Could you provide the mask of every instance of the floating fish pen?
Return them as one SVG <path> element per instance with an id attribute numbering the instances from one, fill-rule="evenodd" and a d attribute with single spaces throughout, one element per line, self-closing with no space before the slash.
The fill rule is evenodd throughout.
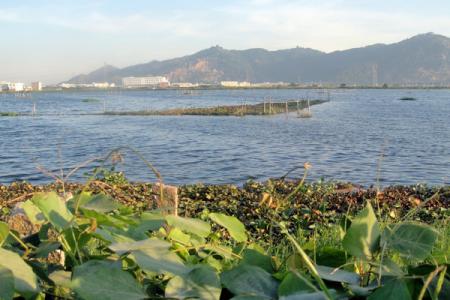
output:
<path id="1" fill-rule="evenodd" d="M 141 116 L 150 116 L 154 115 L 167 116 L 194 115 L 205 116 L 231 116 L 262 115 L 273 115 L 294 112 L 298 114 L 305 109 L 310 113 L 310 106 L 329 102 L 326 100 L 288 100 L 290 101 L 276 102 L 264 102 L 256 104 L 247 104 L 197 108 L 178 108 L 163 110 L 122 111 L 107 111 L 102 114 L 107 115 Z"/>
<path id="2" fill-rule="evenodd" d="M 310 104 L 311 105 L 309 100 L 307 100 L 307 107 L 302 109 L 299 108 L 299 106 L 297 106 L 297 117 L 300 118 L 310 118 L 312 117 L 312 113 L 310 108 Z"/>

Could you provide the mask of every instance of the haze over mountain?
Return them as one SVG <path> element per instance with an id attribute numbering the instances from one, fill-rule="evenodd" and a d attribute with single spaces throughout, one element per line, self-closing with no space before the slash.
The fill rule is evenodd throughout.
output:
<path id="1" fill-rule="evenodd" d="M 107 65 L 86 75 L 79 75 L 67 81 L 69 83 L 114 82 L 120 84 L 122 77 L 133 76 L 166 76 L 172 82 L 186 82 L 217 83 L 224 80 L 231 80 L 255 82 L 283 82 L 368 84 L 450 84 L 450 39 L 444 36 L 431 33 L 426 33 L 392 44 L 376 44 L 365 47 L 327 53 L 312 49 L 299 47 L 285 50 L 269 51 L 264 49 L 228 50 L 218 46 L 209 48 L 188 56 L 161 61 L 152 61 L 148 63 L 135 65 L 120 69 Z"/>

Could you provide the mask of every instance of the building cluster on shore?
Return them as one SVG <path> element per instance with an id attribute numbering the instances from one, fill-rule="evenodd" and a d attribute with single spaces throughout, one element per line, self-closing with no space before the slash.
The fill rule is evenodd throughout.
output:
<path id="1" fill-rule="evenodd" d="M 37 91 L 41 91 L 43 87 L 42 83 L 40 81 L 32 82 L 31 85 L 25 85 L 24 83 L 20 82 L 16 82 L 0 81 L 0 92 L 20 92 Z"/>
<path id="2" fill-rule="evenodd" d="M 120 84 L 106 82 L 78 83 L 61 83 L 57 85 L 49 86 L 44 87 L 41 81 L 33 82 L 29 85 L 19 82 L 0 81 L 0 92 L 22 93 L 35 91 L 48 90 L 57 90 L 110 89 L 118 88 L 129 89 L 194 89 L 198 88 L 211 89 L 243 89 L 260 88 L 264 89 L 279 88 L 320 89 L 351 88 L 446 88 L 450 86 L 419 85 L 401 85 L 397 84 L 367 85 L 347 84 L 343 83 L 339 84 L 323 83 L 310 83 L 306 82 L 302 83 L 296 82 L 292 83 L 282 82 L 266 82 L 254 83 L 246 81 L 227 80 L 214 83 L 170 82 L 168 78 L 164 76 L 143 76 L 141 77 L 126 77 L 122 78 Z"/>
<path id="3" fill-rule="evenodd" d="M 89 88 L 102 89 L 113 88 L 117 86 L 113 83 L 103 82 L 93 82 L 89 84 L 84 84 L 66 83 L 62 83 L 58 86 L 64 89 L 84 88 Z"/>

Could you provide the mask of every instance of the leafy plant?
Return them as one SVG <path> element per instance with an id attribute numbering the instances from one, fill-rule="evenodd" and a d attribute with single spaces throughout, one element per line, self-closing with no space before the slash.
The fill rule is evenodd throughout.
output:
<path id="1" fill-rule="evenodd" d="M 364 297 L 371 299 L 388 299 L 388 295 L 396 295 L 400 300 L 424 297 L 435 299 L 448 297 L 449 274 L 446 264 L 433 264 L 432 250 L 438 236 L 437 231 L 427 225 L 408 221 L 381 226 L 369 204 L 344 227 L 342 249 L 316 249 L 318 254 L 311 258 L 308 244 L 302 245 L 281 222 L 281 230 L 294 249 L 289 259 L 269 256 L 248 233 L 244 224 L 235 217 L 216 212 L 204 212 L 203 218 L 189 218 L 172 215 L 164 215 L 157 211 L 134 210 L 119 204 L 112 198 L 103 194 L 80 193 L 66 201 L 55 192 L 36 194 L 24 204 L 28 219 L 40 227 L 40 231 L 21 239 L 4 223 L 0 223 L 0 299 L 51 297 L 86 299 L 142 299 L 149 298 L 194 299 L 324 299 Z M 335 268 L 336 257 L 345 264 Z"/>

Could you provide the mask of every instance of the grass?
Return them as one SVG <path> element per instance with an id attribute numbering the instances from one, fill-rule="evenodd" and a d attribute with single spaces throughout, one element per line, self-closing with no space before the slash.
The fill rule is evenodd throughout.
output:
<path id="1" fill-rule="evenodd" d="M 91 98 L 85 98 L 87 99 L 82 99 L 82 102 L 85 103 L 97 103 L 101 101 L 99 99 Z"/>
<path id="2" fill-rule="evenodd" d="M 19 116 L 19 114 L 15 112 L 0 112 L 0 117 L 14 117 Z"/>

